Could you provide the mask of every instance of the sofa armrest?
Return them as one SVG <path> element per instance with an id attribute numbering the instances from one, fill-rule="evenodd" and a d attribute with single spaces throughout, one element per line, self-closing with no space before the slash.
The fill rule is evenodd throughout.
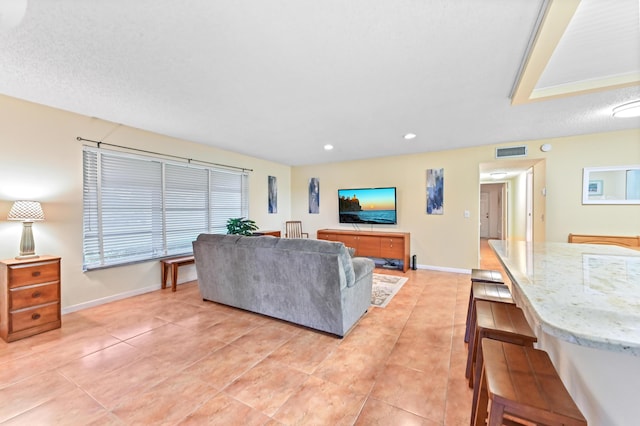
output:
<path id="1" fill-rule="evenodd" d="M 355 257 L 351 259 L 354 271 L 355 278 L 353 282 L 349 287 L 355 285 L 360 279 L 368 274 L 372 273 L 375 267 L 375 263 L 371 259 L 362 257 Z"/>

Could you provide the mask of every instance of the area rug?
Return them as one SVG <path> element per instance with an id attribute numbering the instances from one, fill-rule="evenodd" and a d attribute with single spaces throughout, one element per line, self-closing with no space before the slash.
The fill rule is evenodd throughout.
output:
<path id="1" fill-rule="evenodd" d="M 384 308 L 391 300 L 404 284 L 407 282 L 408 278 L 399 276 L 373 273 L 373 285 L 372 290 L 371 305 L 377 307 Z"/>

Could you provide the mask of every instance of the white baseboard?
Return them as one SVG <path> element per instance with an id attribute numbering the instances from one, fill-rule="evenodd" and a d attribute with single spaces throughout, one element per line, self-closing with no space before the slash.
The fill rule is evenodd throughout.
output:
<path id="1" fill-rule="evenodd" d="M 161 289 L 161 284 L 150 286 L 126 292 L 78 304 L 62 308 L 61 311 L 62 315 L 73 312 L 97 306 L 111 302 L 147 293 Z"/>
<path id="2" fill-rule="evenodd" d="M 427 265 L 417 265 L 417 269 L 421 269 L 438 271 L 447 272 L 465 274 L 471 274 L 471 269 L 455 268 L 443 267 Z"/>

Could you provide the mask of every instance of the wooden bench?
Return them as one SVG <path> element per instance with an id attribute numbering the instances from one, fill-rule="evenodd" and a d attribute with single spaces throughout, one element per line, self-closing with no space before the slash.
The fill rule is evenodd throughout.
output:
<path id="1" fill-rule="evenodd" d="M 569 234 L 568 239 L 569 243 L 605 244 L 614 245 L 635 249 L 640 249 L 640 236 L 608 236 L 596 235 L 574 234 Z"/>
<path id="2" fill-rule="evenodd" d="M 171 277 L 172 281 L 171 283 L 172 291 L 175 292 L 176 291 L 178 272 L 178 268 L 185 265 L 194 264 L 195 260 L 193 255 L 187 255 L 185 256 L 181 256 L 169 258 L 165 258 L 160 260 L 161 264 L 161 280 L 162 284 L 160 288 L 165 289 L 167 284 L 168 270 L 171 267 Z"/>

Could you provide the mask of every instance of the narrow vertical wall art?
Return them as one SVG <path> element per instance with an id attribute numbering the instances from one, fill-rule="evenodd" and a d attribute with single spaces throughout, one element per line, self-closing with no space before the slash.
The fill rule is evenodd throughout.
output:
<path id="1" fill-rule="evenodd" d="M 319 196 L 320 198 L 319 191 L 320 191 L 319 186 L 319 178 L 309 178 L 309 214 L 319 214 Z"/>
<path id="2" fill-rule="evenodd" d="M 268 213 L 277 213 L 277 180 L 275 176 L 268 176 Z"/>
<path id="3" fill-rule="evenodd" d="M 426 181 L 427 199 L 426 210 L 427 214 L 439 215 L 443 215 L 444 177 L 444 168 L 439 169 L 427 169 L 426 174 Z"/>

